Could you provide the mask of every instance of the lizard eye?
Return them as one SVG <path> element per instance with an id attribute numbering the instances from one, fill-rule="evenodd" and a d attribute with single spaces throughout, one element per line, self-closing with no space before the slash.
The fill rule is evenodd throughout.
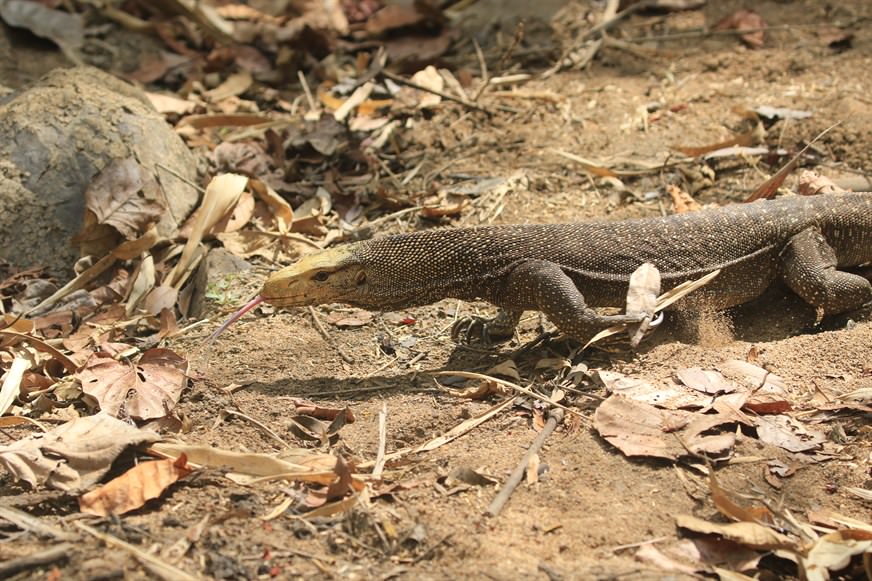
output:
<path id="1" fill-rule="evenodd" d="M 366 280 L 366 273 L 362 271 L 356 275 L 355 280 L 356 284 L 359 286 L 365 284 Z"/>
<path id="2" fill-rule="evenodd" d="M 313 277 L 315 281 L 322 282 L 326 281 L 329 277 L 330 273 L 326 271 L 319 271 Z"/>

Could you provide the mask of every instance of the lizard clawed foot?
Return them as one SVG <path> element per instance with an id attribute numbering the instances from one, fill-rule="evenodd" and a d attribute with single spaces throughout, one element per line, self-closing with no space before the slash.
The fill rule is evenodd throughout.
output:
<path id="1" fill-rule="evenodd" d="M 451 333 L 452 339 L 456 342 L 465 344 L 480 343 L 487 346 L 509 340 L 514 335 L 514 324 L 501 314 L 491 319 L 477 316 L 470 316 L 459 319 L 452 327 Z"/>

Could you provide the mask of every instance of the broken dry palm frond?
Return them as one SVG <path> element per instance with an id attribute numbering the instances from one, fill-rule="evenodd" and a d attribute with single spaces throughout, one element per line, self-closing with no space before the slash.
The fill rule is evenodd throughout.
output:
<path id="1" fill-rule="evenodd" d="M 695 280 L 685 282 L 664 293 L 657 298 L 657 305 L 652 316 L 657 313 L 665 309 L 688 294 L 707 284 L 722 272 L 718 269 Z M 610 327 L 598 333 L 593 337 L 584 345 L 583 349 L 607 337 L 621 333 L 625 330 L 624 325 Z"/>

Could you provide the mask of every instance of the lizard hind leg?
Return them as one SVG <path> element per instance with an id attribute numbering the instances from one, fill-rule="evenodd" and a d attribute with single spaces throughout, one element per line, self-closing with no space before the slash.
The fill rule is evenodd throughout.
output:
<path id="1" fill-rule="evenodd" d="M 838 263 L 836 253 L 817 228 L 808 228 L 792 237 L 781 252 L 782 277 L 791 289 L 804 300 L 811 305 L 822 309 L 826 315 L 839 314 L 859 308 L 872 301 L 872 285 L 869 280 L 859 275 L 837 270 Z"/>

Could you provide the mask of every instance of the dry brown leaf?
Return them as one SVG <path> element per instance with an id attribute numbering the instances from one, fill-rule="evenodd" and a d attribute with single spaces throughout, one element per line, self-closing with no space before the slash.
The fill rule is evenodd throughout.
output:
<path id="1" fill-rule="evenodd" d="M 96 399 L 102 410 L 114 416 L 122 413 L 140 420 L 164 417 L 174 408 L 187 381 L 187 361 L 170 349 L 151 349 L 144 352 L 137 363 L 119 362 L 104 352 L 96 353 L 76 376 L 81 380 L 83 391 Z"/>
<path id="2" fill-rule="evenodd" d="M 35 351 L 27 348 L 15 350 L 14 358 L 12 362 L 6 370 L 3 376 L 3 382 L 0 388 L 0 416 L 6 413 L 12 405 L 20 391 L 25 372 L 34 367 L 37 359 Z"/>
<path id="3" fill-rule="evenodd" d="M 723 456 L 731 450 L 735 442 L 735 435 L 731 430 L 715 434 L 716 429 L 739 421 L 735 416 L 727 413 L 709 414 L 697 414 L 681 411 L 662 410 L 643 403 L 631 400 L 621 395 L 612 395 L 598 407 L 594 417 L 594 427 L 603 438 L 628 456 L 643 456 L 664 458 L 673 460 L 690 453 L 711 456 Z"/>
<path id="4" fill-rule="evenodd" d="M 690 388 L 704 393 L 712 395 L 724 393 L 730 393 L 736 391 L 737 387 L 726 379 L 719 372 L 712 370 L 705 370 L 698 368 L 687 368 L 676 371 L 676 377 L 681 383 Z"/>
<path id="5" fill-rule="evenodd" d="M 138 428 L 101 412 L 94 416 L 79 418 L 64 424 L 45 434 L 39 434 L 0 447 L 0 464 L 12 473 L 14 477 L 26 481 L 32 486 L 43 485 L 60 490 L 71 491 L 89 487 L 95 483 L 108 471 L 116 457 L 129 446 L 151 443 L 160 439 L 158 434 Z"/>
<path id="6" fill-rule="evenodd" d="M 713 28 L 716 30 L 737 30 L 742 41 L 751 48 L 762 48 L 765 41 L 765 31 L 760 29 L 768 28 L 766 23 L 760 15 L 752 10 L 740 9 L 716 23 Z M 749 32 L 742 33 L 742 30 L 748 30 Z"/>
<path id="7" fill-rule="evenodd" d="M 137 308 L 139 304 L 154 287 L 156 280 L 156 272 L 153 257 L 149 254 L 143 258 L 140 262 L 133 277 L 129 292 L 125 302 L 125 315 L 129 317 Z"/>
<path id="8" fill-rule="evenodd" d="M 682 429 L 689 423 L 691 415 L 687 412 L 658 410 L 652 406 L 633 401 L 621 395 L 612 395 L 597 407 L 594 418 L 594 427 L 603 438 L 628 456 L 643 456 L 676 459 L 686 452 L 676 437 L 670 433 Z"/>
<path id="9" fill-rule="evenodd" d="M 748 522 L 742 522 L 723 524 L 709 522 L 690 515 L 677 515 L 675 524 L 680 528 L 686 529 L 700 534 L 711 535 L 718 535 L 723 538 L 751 548 L 763 550 L 784 549 L 792 551 L 796 549 L 796 543 L 788 537 L 760 524 Z"/>
<path id="10" fill-rule="evenodd" d="M 797 420 L 785 415 L 761 417 L 756 418 L 758 438 L 762 441 L 785 449 L 791 452 L 803 452 L 821 448 L 826 439 L 825 434 L 802 425 Z"/>
<path id="11" fill-rule="evenodd" d="M 178 300 L 179 291 L 172 287 L 161 285 L 152 289 L 146 296 L 141 307 L 149 314 L 155 316 L 166 310 L 172 310 Z"/>
<path id="12" fill-rule="evenodd" d="M 65 370 L 70 373 L 75 372 L 78 368 L 77 363 L 67 356 L 51 345 L 40 339 L 31 335 L 27 335 L 7 330 L 0 330 L 0 338 L 4 339 L 5 346 L 10 346 L 26 341 L 29 346 L 35 350 L 48 354 L 55 360 L 62 364 Z"/>
<path id="13" fill-rule="evenodd" d="M 675 146 L 673 149 L 692 157 L 698 157 L 719 150 L 737 146 L 742 147 L 750 147 L 763 142 L 765 138 L 765 129 L 762 123 L 758 121 L 751 129 L 743 133 L 735 135 L 727 140 L 702 146 Z"/>
<path id="14" fill-rule="evenodd" d="M 177 123 L 176 127 L 185 127 L 189 126 L 198 129 L 221 127 L 244 127 L 269 123 L 273 120 L 264 114 L 244 113 L 234 113 L 232 114 L 196 114 L 187 116 L 183 118 Z"/>
<path id="15" fill-rule="evenodd" d="M 159 113 L 164 114 L 171 113 L 179 115 L 189 113 L 197 106 L 195 102 L 179 98 L 174 95 L 150 92 L 145 92 L 146 96 L 152 105 Z"/>
<path id="16" fill-rule="evenodd" d="M 77 51 L 82 45 L 84 41 L 84 19 L 81 14 L 69 12 L 65 10 L 57 10 L 44 3 L 19 0 L 8 0 L 0 4 L 0 16 L 10 27 L 25 28 L 37 36 L 51 40 L 65 51 Z"/>
<path id="17" fill-rule="evenodd" d="M 723 515 L 736 521 L 745 522 L 753 522 L 761 524 L 772 525 L 774 522 L 774 517 L 767 507 L 756 507 L 748 508 L 742 507 L 735 503 L 727 492 L 721 487 L 714 474 L 714 469 L 709 467 L 709 486 L 713 502 L 718 509 Z"/>
<path id="18" fill-rule="evenodd" d="M 803 148 L 770 178 L 756 188 L 752 194 L 745 199 L 745 203 L 763 199 L 767 199 L 772 198 L 783 183 L 788 175 L 791 173 L 805 153 L 810 147 L 838 124 L 836 123 L 821 132 Z"/>
<path id="19" fill-rule="evenodd" d="M 258 179 L 249 179 L 249 185 L 257 197 L 268 206 L 273 213 L 275 217 L 279 233 L 286 233 L 291 224 L 294 222 L 294 213 L 291 205 L 266 183 Z"/>
<path id="20" fill-rule="evenodd" d="M 253 83 L 253 77 L 248 71 L 241 71 L 230 75 L 218 86 L 204 93 L 203 96 L 212 103 L 216 103 L 225 99 L 241 95 L 250 88 Z"/>
<path id="21" fill-rule="evenodd" d="M 254 214 L 255 206 L 255 201 L 253 196 L 247 192 L 243 192 L 234 206 L 228 209 L 226 213 L 209 229 L 208 234 L 213 235 L 218 233 L 238 231 L 248 224 Z M 191 233 L 199 218 L 199 213 L 205 210 L 202 206 L 193 213 L 180 230 L 180 237 L 188 237 Z"/>
<path id="22" fill-rule="evenodd" d="M 643 544 L 636 552 L 634 556 L 636 560 L 652 565 L 664 571 L 677 572 L 693 576 L 698 572 L 699 568 L 679 561 L 673 557 L 666 554 L 652 544 Z"/>
<path id="23" fill-rule="evenodd" d="M 237 174 L 228 173 L 216 176 L 212 179 L 206 189 L 201 205 L 200 214 L 184 247 L 180 260 L 167 277 L 165 283 L 178 289 L 184 281 L 185 277 L 195 257 L 196 251 L 202 239 L 206 234 L 236 203 L 247 185 L 248 178 Z"/>
<path id="24" fill-rule="evenodd" d="M 102 241 L 106 240 L 105 227 L 111 227 L 127 240 L 134 240 L 140 237 L 155 223 L 160 219 L 166 208 L 159 191 L 157 183 L 148 171 L 143 169 L 134 158 L 112 161 L 93 179 L 85 194 L 86 210 L 82 232 L 75 238 L 83 247 L 82 255 L 91 254 L 102 256 L 118 243 L 114 242 L 104 249 Z M 100 249 L 91 252 L 90 247 L 99 242 Z"/>
<path id="25" fill-rule="evenodd" d="M 298 475 L 313 474 L 318 476 L 317 482 L 330 483 L 335 476 L 332 471 L 336 462 L 335 456 L 306 449 L 296 449 L 280 457 L 270 454 L 237 452 L 203 445 L 188 444 L 180 442 L 163 442 L 152 445 L 151 450 L 159 455 L 171 458 L 178 458 L 183 454 L 187 456 L 189 464 L 196 467 L 227 468 L 233 474 L 269 478 L 294 474 Z M 327 473 L 326 477 L 321 475 Z"/>
<path id="26" fill-rule="evenodd" d="M 187 460 L 182 454 L 177 460 L 159 460 L 143 462 L 102 486 L 81 496 L 79 502 L 81 512 L 98 516 L 121 515 L 144 506 L 147 501 L 159 497 L 169 486 L 193 471 L 186 466 Z"/>
<path id="27" fill-rule="evenodd" d="M 817 540 L 800 561 L 804 576 L 807 581 L 825 581 L 830 579 L 830 572 L 840 571 L 850 564 L 852 557 L 872 553 L 872 535 L 869 531 L 848 529 L 837 531 L 824 535 Z"/>

